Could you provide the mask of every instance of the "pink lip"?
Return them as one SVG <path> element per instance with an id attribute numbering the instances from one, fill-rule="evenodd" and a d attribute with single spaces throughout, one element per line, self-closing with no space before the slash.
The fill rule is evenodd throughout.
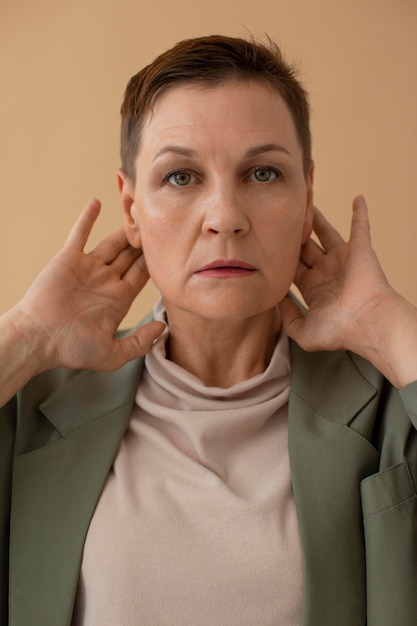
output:
<path id="1" fill-rule="evenodd" d="M 199 269 L 196 273 L 208 277 L 224 278 L 235 277 L 240 277 L 247 276 L 254 273 L 257 269 L 253 266 L 240 260 L 217 260 L 206 265 Z"/>

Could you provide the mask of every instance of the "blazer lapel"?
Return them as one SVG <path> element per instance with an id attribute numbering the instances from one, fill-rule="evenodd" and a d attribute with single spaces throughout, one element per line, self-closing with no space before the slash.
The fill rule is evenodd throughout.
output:
<path id="1" fill-rule="evenodd" d="M 304 577 L 303 624 L 310 626 L 333 624 L 340 626 L 364 625 L 366 616 L 365 557 L 359 483 L 362 478 L 376 471 L 378 466 L 378 453 L 360 431 L 373 419 L 371 410 L 367 419 L 367 407 L 377 390 L 365 380 L 346 353 L 305 353 L 292 342 L 292 374 L 289 410 L 289 448 L 294 494 L 297 509 L 304 560 Z M 359 430 L 353 430 L 353 419 L 362 414 L 358 420 Z"/>
<path id="2" fill-rule="evenodd" d="M 10 562 L 11 589 L 10 606 L 10 626 L 24 626 L 31 624 L 46 626 L 65 626 L 70 625 L 84 542 L 91 518 L 129 420 L 143 361 L 137 360 L 112 373 L 81 372 L 70 379 L 68 383 L 45 401 L 39 408 L 57 430 L 53 442 L 16 457 L 15 464 L 12 503 Z"/>

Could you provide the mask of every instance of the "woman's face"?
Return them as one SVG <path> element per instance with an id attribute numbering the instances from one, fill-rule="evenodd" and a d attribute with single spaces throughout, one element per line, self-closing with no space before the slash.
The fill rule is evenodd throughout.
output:
<path id="1" fill-rule="evenodd" d="M 301 150 L 290 113 L 282 98 L 275 92 L 255 82 L 228 82 L 212 88 L 188 85 L 176 87 L 161 94 L 144 125 L 139 153 L 136 162 L 136 183 L 134 188 L 126 178 L 120 182 L 128 238 L 132 245 L 142 245 L 150 275 L 163 297 L 168 314 L 191 313 L 207 319 L 242 319 L 262 313 L 274 307 L 286 294 L 293 279 L 301 246 L 310 236 L 312 213 L 312 171 L 305 178 Z"/>

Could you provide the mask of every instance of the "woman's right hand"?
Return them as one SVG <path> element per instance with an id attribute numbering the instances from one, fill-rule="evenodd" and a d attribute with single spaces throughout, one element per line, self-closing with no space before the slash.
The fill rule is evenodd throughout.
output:
<path id="1" fill-rule="evenodd" d="M 89 254 L 83 251 L 100 210 L 100 201 L 92 200 L 85 207 L 70 232 L 64 246 L 47 265 L 22 299 L 5 317 L 6 322 L 12 325 L 12 335 L 25 345 L 24 353 L 31 354 L 33 374 L 58 366 L 106 371 L 114 370 L 128 361 L 145 354 L 163 331 L 164 325 L 160 322 L 152 322 L 141 327 L 131 335 L 119 340 L 115 339 L 116 330 L 128 311 L 134 299 L 144 286 L 149 278 L 142 252 L 130 246 L 122 228 L 105 238 Z"/>

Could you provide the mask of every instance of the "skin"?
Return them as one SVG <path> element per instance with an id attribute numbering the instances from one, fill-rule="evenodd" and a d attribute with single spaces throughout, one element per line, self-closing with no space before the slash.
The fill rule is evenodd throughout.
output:
<path id="1" fill-rule="evenodd" d="M 313 216 L 312 189 L 313 167 L 305 177 L 301 150 L 290 112 L 279 94 L 257 83 L 227 82 L 210 90 L 188 85 L 168 90 L 159 97 L 143 128 L 139 153 L 136 162 L 136 186 L 119 171 L 119 183 L 126 224 L 126 234 L 132 246 L 142 246 L 149 271 L 164 299 L 170 328 L 169 357 L 211 386 L 229 386 L 264 370 L 279 331 L 276 306 L 286 295 L 295 274 L 301 247 L 310 237 Z M 250 265 L 252 271 L 200 271 L 210 263 L 224 260 L 240 261 Z"/>
<path id="2" fill-rule="evenodd" d="M 293 125 L 282 123 L 287 113 L 278 95 L 257 101 L 267 95 L 258 85 L 244 86 L 262 115 L 274 112 L 273 123 L 265 129 L 245 110 L 245 103 L 238 99 L 225 102 L 225 94 L 237 96 L 242 86 L 233 84 L 203 94 L 217 106 L 218 117 L 210 119 L 210 111 L 188 104 L 194 116 L 180 126 L 177 107 L 167 106 L 185 95 L 179 88 L 167 93 L 147 122 L 145 140 L 137 160 L 138 180 L 134 188 L 121 171 L 118 177 L 126 226 L 111 234 L 90 252 L 84 250 L 100 209 L 100 202 L 92 199 L 82 211 L 61 251 L 51 260 L 22 299 L 0 319 L 0 406 L 6 402 L 33 376 L 54 366 L 110 371 L 147 352 L 164 329 L 161 323 L 147 324 L 122 341 L 113 337 L 128 309 L 149 278 L 148 268 L 163 292 L 169 315 L 171 335 L 170 357 L 211 384 L 216 370 L 229 353 L 230 372 L 220 384 L 230 384 L 264 368 L 281 324 L 289 336 L 307 350 L 351 350 L 369 360 L 399 389 L 417 379 L 417 309 L 389 286 L 371 244 L 367 205 L 361 195 L 353 201 L 351 233 L 347 242 L 311 203 L 312 170 L 307 178 L 300 179 L 301 159 L 294 144 Z M 200 140 L 197 173 L 202 182 L 178 191 L 159 187 L 146 168 L 141 169 L 159 137 L 170 142 L 174 139 Z M 262 154 L 245 168 L 237 132 L 245 147 L 264 133 L 279 133 L 290 154 L 280 153 L 279 160 L 285 176 L 277 182 L 265 182 L 265 167 L 276 154 Z M 195 270 L 214 259 L 240 255 L 256 269 L 251 275 L 238 277 L 195 276 Z M 309 306 L 306 314 L 284 296 L 292 278 Z M 262 182 L 243 174 L 262 164 Z M 228 114 L 229 107 L 240 116 L 240 129 Z M 237 152 L 230 150 L 221 136 L 232 142 Z M 318 244 L 309 237 L 311 226 L 317 237 Z M 268 229 L 262 211 L 269 215 Z M 147 264 L 140 246 L 143 242 Z"/>

